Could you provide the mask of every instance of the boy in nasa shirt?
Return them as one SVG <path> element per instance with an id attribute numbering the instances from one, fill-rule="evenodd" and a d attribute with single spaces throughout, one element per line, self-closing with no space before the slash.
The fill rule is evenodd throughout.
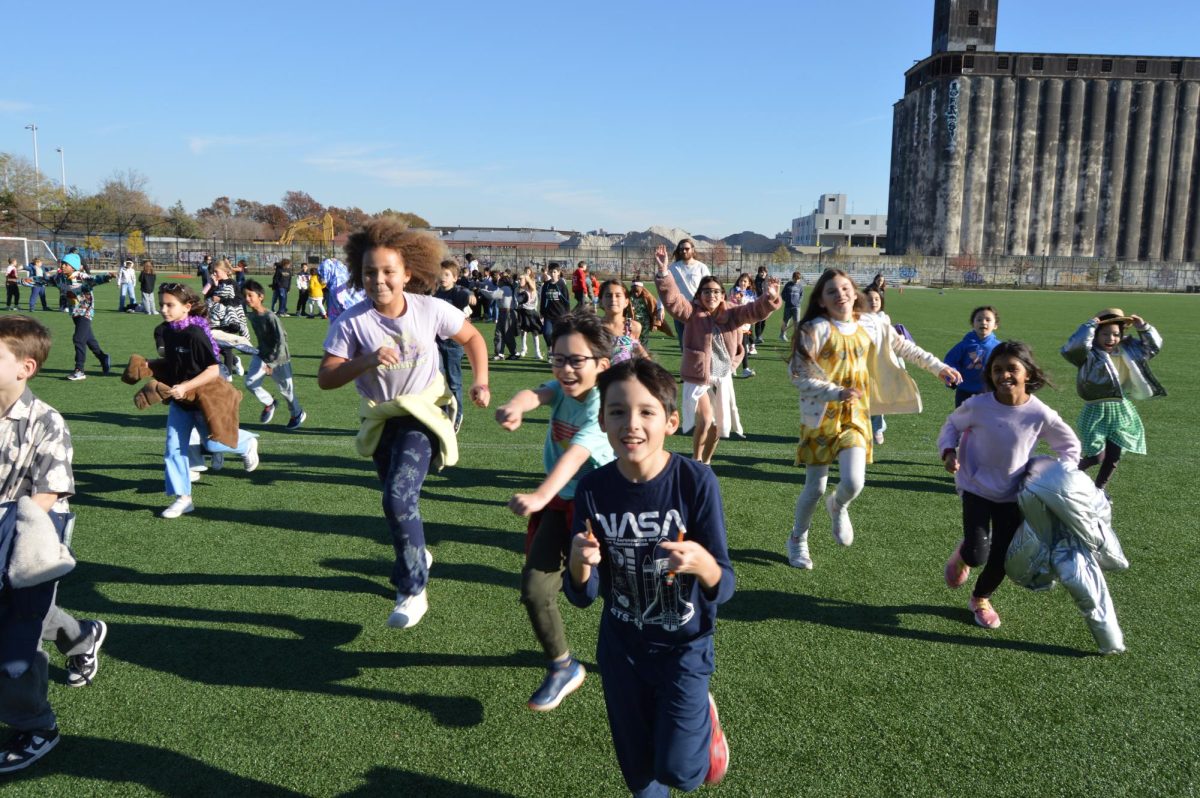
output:
<path id="1" fill-rule="evenodd" d="M 601 397 L 600 422 L 618 459 L 582 477 L 575 495 L 574 537 L 564 588 L 569 601 L 582 608 L 601 595 L 604 603 L 597 654 L 615 752 L 627 786 L 637 796 L 667 796 L 671 786 L 686 791 L 722 780 L 728 763 L 728 747 L 708 685 L 713 668 L 713 634 L 718 606 L 734 594 L 734 575 L 728 553 L 719 486 L 710 467 L 666 451 L 663 443 L 679 424 L 674 377 L 656 362 L 636 358 L 604 371 L 597 379 Z"/>

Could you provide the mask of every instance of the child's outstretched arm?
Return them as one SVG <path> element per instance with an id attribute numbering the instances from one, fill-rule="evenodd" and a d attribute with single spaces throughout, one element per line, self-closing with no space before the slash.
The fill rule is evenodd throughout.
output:
<path id="1" fill-rule="evenodd" d="M 940 377 L 948 385 L 956 385 L 962 382 L 962 376 L 958 370 L 952 366 L 939 360 L 932 354 L 897 333 L 890 323 L 886 323 L 879 326 L 885 344 L 891 347 L 892 351 L 905 360 L 919 366 L 925 370 Z"/>
<path id="2" fill-rule="evenodd" d="M 490 403 L 490 391 L 488 383 L 488 361 L 486 345 L 478 330 L 468 321 L 464 320 L 461 330 L 451 338 L 464 347 L 473 375 L 473 381 L 469 393 L 471 399 L 479 408 L 487 407 Z"/>
<path id="3" fill-rule="evenodd" d="M 500 406 L 496 412 L 496 420 L 501 427 L 509 431 L 514 431 L 520 427 L 523 419 L 523 415 L 553 401 L 554 392 L 546 388 L 535 390 L 526 389 L 519 392 L 508 402 Z"/>
<path id="4" fill-rule="evenodd" d="M 592 455 L 589 449 L 579 444 L 572 444 L 558 460 L 552 470 L 547 474 L 546 478 L 532 494 L 516 494 L 509 500 L 508 507 L 515 515 L 528 516 L 543 509 L 567 484 Z"/>

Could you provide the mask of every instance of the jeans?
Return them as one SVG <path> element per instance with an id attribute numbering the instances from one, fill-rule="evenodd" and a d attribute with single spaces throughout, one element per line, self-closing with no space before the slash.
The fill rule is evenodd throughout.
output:
<path id="1" fill-rule="evenodd" d="M 270 310 L 277 313 L 286 315 L 288 312 L 288 305 L 287 303 L 289 290 L 285 288 L 284 289 L 274 288 L 273 292 Z"/>
<path id="2" fill-rule="evenodd" d="M 450 339 L 438 339 L 437 343 L 442 365 L 442 371 L 446 379 L 447 385 L 457 400 L 457 414 L 454 422 L 460 421 L 463 416 L 462 379 L 462 365 L 463 349 L 461 345 Z"/>
<path id="3" fill-rule="evenodd" d="M 423 592 L 428 581 L 428 570 L 424 556 L 425 542 L 423 526 L 418 504 L 420 491 L 430 466 L 434 447 L 433 434 L 422 424 L 410 416 L 400 416 L 387 420 L 373 456 L 374 463 L 383 488 L 383 511 L 391 534 L 396 559 L 392 569 L 391 580 L 399 595 L 410 596 Z"/>
<path id="4" fill-rule="evenodd" d="M 133 307 L 137 306 L 136 288 L 131 282 L 130 284 L 121 284 L 119 287 L 119 305 L 118 310 L 123 311 L 129 307 Z"/>
<path id="5" fill-rule="evenodd" d="M 168 407 L 166 443 L 164 453 L 165 475 L 165 493 L 174 496 L 191 496 L 188 449 L 190 436 L 194 429 L 198 429 L 205 450 L 211 453 L 229 453 L 244 455 L 254 435 L 239 429 L 237 448 L 231 448 L 208 438 L 207 424 L 200 411 L 183 408 L 175 401 L 171 401 Z"/>
<path id="6" fill-rule="evenodd" d="M 36 284 L 31 287 L 31 291 L 29 301 L 29 309 L 32 313 L 35 309 L 35 305 L 40 298 L 41 308 L 44 312 L 49 310 L 45 296 L 45 286 Z"/>

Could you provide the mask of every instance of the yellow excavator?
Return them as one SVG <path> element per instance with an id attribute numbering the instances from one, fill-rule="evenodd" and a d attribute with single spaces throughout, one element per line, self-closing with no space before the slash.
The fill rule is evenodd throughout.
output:
<path id="1" fill-rule="evenodd" d="M 279 245 L 291 244 L 299 232 L 315 228 L 320 228 L 320 242 L 327 245 L 332 244 L 334 236 L 333 219 L 330 213 L 326 213 L 320 216 L 316 215 L 303 218 L 289 224 L 280 237 L 275 243 Z"/>

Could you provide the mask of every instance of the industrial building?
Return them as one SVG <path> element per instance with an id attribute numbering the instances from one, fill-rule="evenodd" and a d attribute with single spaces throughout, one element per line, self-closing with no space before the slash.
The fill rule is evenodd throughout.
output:
<path id="1" fill-rule="evenodd" d="M 791 229 L 791 245 L 796 246 L 840 247 L 845 246 L 868 247 L 882 247 L 886 246 L 887 216 L 875 214 L 858 214 L 850 212 L 846 194 L 823 194 L 818 201 L 816 209 L 806 216 L 793 219 Z"/>
<path id="2" fill-rule="evenodd" d="M 888 249 L 892 254 L 1081 256 L 1118 260 L 1200 261 L 1200 160 L 1197 117 L 1200 106 L 1200 58 L 1005 52 L 995 51 L 999 0 L 935 0 L 932 53 L 905 73 L 905 95 L 894 106 L 888 218 Z"/>

